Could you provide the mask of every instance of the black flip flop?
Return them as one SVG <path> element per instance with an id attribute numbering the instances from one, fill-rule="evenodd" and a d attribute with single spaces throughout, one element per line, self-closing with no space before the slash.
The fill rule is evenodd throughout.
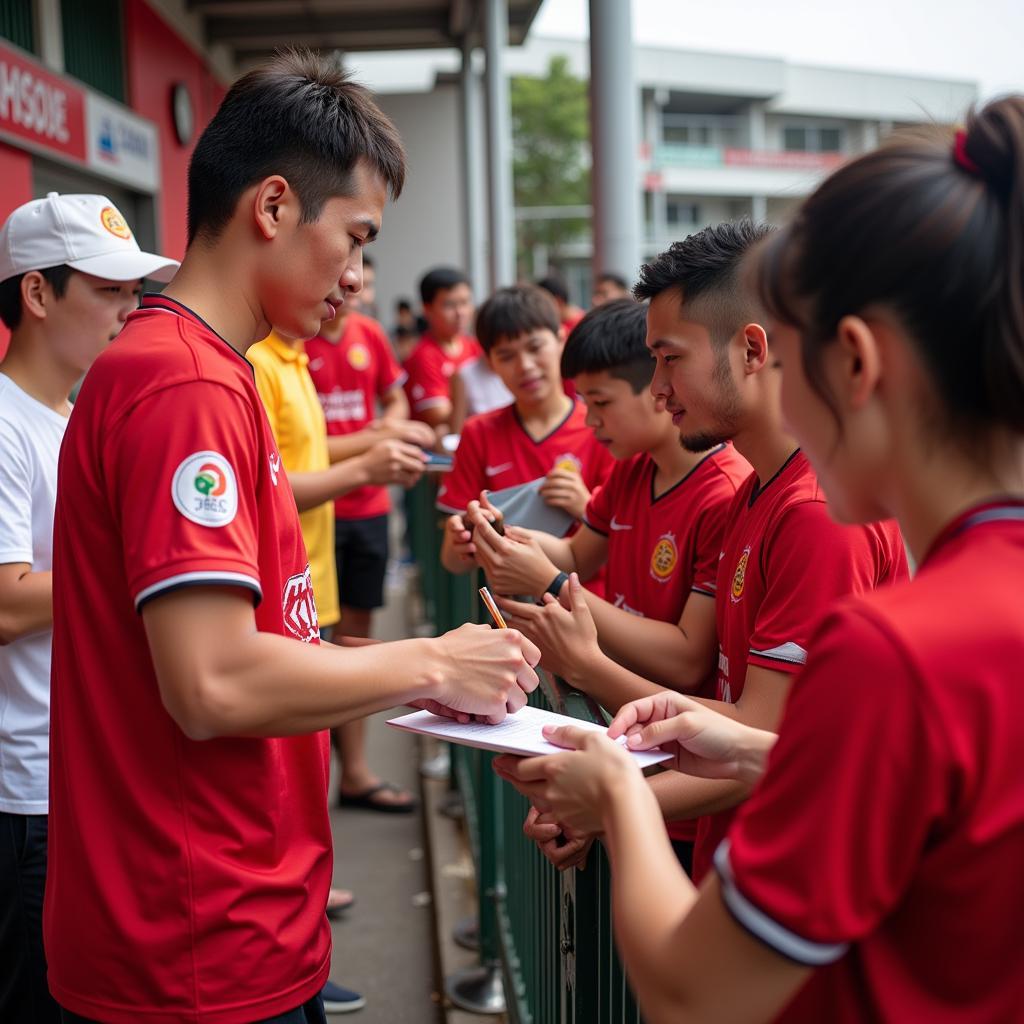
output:
<path id="1" fill-rule="evenodd" d="M 386 791 L 398 794 L 403 792 L 402 788 L 393 783 L 385 781 L 358 794 L 349 794 L 339 791 L 337 802 L 338 808 L 355 808 L 393 814 L 408 814 L 416 810 L 418 803 L 414 797 L 406 803 L 386 803 L 372 799 L 376 794 Z"/>

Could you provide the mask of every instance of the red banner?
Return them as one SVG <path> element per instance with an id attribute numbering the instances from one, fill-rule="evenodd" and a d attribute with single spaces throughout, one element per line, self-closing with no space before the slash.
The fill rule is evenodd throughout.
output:
<path id="1" fill-rule="evenodd" d="M 84 90 L 65 79 L 53 74 L 12 48 L 0 43 L 0 133 L 79 161 L 84 161 L 86 157 Z"/>
<path id="2" fill-rule="evenodd" d="M 787 151 L 769 151 L 727 148 L 724 151 L 724 163 L 729 166 L 742 166 L 778 169 L 813 170 L 831 170 L 846 160 L 844 155 L 837 153 L 822 153 Z"/>

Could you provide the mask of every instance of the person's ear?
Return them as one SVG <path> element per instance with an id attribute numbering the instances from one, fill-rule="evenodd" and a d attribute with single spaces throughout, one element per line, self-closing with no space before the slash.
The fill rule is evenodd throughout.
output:
<path id="1" fill-rule="evenodd" d="M 256 226 L 262 236 L 268 241 L 276 237 L 283 224 L 293 213 L 293 207 L 297 204 L 297 200 L 286 179 L 279 175 L 271 175 L 256 186 L 253 201 L 253 209 Z"/>
<path id="2" fill-rule="evenodd" d="M 837 325 L 836 338 L 838 357 L 833 368 L 835 378 L 833 385 L 851 409 L 855 411 L 864 407 L 875 392 L 881 376 L 882 366 L 881 350 L 879 338 L 872 324 L 857 316 L 844 316 Z"/>
<path id="3" fill-rule="evenodd" d="M 20 286 L 21 299 L 23 312 L 41 320 L 46 318 L 48 305 L 55 300 L 55 295 L 52 289 L 41 272 L 37 271 L 29 271 L 23 276 Z"/>
<path id="4" fill-rule="evenodd" d="M 756 323 L 748 323 L 742 328 L 741 337 L 743 348 L 743 365 L 745 374 L 757 373 L 769 363 L 770 358 L 767 334 L 763 326 Z"/>

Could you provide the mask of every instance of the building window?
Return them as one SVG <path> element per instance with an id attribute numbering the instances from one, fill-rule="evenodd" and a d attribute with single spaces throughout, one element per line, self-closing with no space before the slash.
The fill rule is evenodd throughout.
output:
<path id="1" fill-rule="evenodd" d="M 699 222 L 699 205 L 689 201 L 668 197 L 666 201 L 666 224 L 670 226 L 694 225 Z"/>
<path id="2" fill-rule="evenodd" d="M 88 85 L 119 101 L 125 100 L 122 21 L 120 0 L 92 0 L 85 4 L 78 0 L 61 0 L 65 71 Z"/>
<path id="3" fill-rule="evenodd" d="M 664 112 L 662 116 L 662 140 L 663 144 L 696 147 L 729 147 L 735 145 L 735 118 L 727 116 L 697 115 Z"/>
<path id="4" fill-rule="evenodd" d="M 837 127 L 829 127 L 788 125 L 783 128 L 783 147 L 786 152 L 836 153 L 842 151 L 842 130 Z"/>
<path id="5" fill-rule="evenodd" d="M 25 50 L 30 52 L 34 50 L 33 8 L 33 0 L 0 0 L 0 37 L 6 39 Z"/>

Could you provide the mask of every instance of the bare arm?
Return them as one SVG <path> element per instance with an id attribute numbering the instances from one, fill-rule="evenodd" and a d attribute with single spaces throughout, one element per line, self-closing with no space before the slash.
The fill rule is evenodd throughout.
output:
<path id="1" fill-rule="evenodd" d="M 717 636 L 714 598 L 691 590 L 678 624 L 633 615 L 599 597 L 589 596 L 587 600 L 597 627 L 601 648 L 615 661 L 647 679 L 683 692 L 691 691 L 704 682 L 714 667 L 717 650 Z"/>
<path id="2" fill-rule="evenodd" d="M 408 421 L 410 417 L 410 411 L 408 401 L 403 388 L 399 385 L 395 385 L 387 390 L 381 398 L 381 420 L 386 421 Z"/>
<path id="3" fill-rule="evenodd" d="M 51 628 L 53 623 L 52 600 L 52 572 L 32 572 L 29 563 L 7 563 L 0 566 L 0 644 L 7 644 L 24 636 Z"/>
<path id="4" fill-rule="evenodd" d="M 450 387 L 451 409 L 448 419 L 448 430 L 453 433 L 459 434 L 468 415 L 468 400 L 464 381 L 461 374 L 457 372 L 450 379 Z"/>
<path id="5" fill-rule="evenodd" d="M 412 486 L 422 474 L 424 467 L 424 457 L 419 448 L 398 440 L 384 440 L 378 442 L 362 455 L 333 464 L 325 470 L 288 474 L 298 509 L 304 511 L 334 499 L 358 487 L 373 484 L 399 483 L 405 486 Z"/>
<path id="6" fill-rule="evenodd" d="M 648 1024 L 764 1022 L 774 1018 L 807 977 L 811 969 L 789 961 L 754 938 L 736 922 L 723 904 L 717 874 L 711 874 L 698 894 L 674 857 L 664 830 L 656 826 L 657 808 L 648 789 L 631 774 L 619 795 L 610 800 L 605 818 L 605 842 L 613 868 L 612 898 L 617 944 Z"/>
<path id="7" fill-rule="evenodd" d="M 528 662 L 538 653 L 512 631 L 491 631 L 487 627 L 465 626 L 438 639 L 417 639 L 347 648 L 311 645 L 257 630 L 250 595 L 233 588 L 193 587 L 160 595 L 143 606 L 142 615 L 164 706 L 189 738 L 200 740 L 229 735 L 275 736 L 313 732 L 399 704 L 431 702 L 458 712 L 472 713 L 472 704 L 493 717 L 522 705 L 536 678 Z"/>

